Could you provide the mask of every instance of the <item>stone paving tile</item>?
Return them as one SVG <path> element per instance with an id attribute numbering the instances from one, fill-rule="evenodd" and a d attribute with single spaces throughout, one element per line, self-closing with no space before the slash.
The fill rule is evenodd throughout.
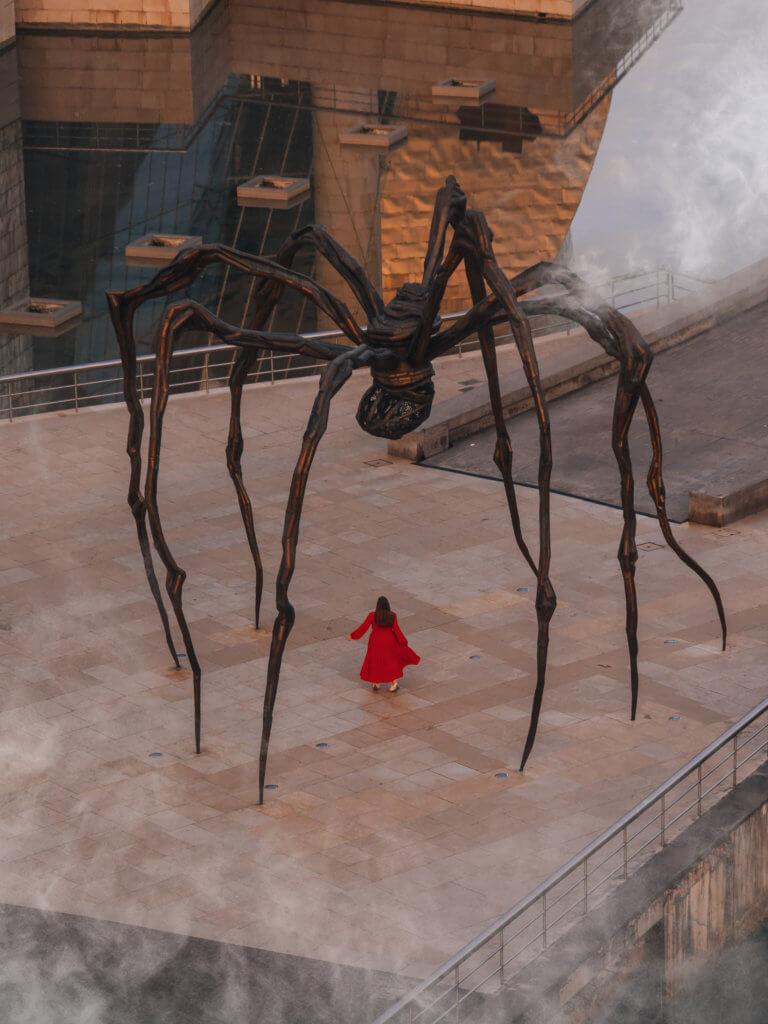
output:
<path id="1" fill-rule="evenodd" d="M 763 696 L 767 628 L 766 515 L 722 531 L 679 526 L 679 537 L 721 583 L 729 616 L 729 651 L 719 653 L 714 609 L 701 583 L 662 548 L 640 553 L 641 693 L 638 720 L 630 724 L 622 590 L 615 554 L 621 516 L 615 510 L 560 496 L 553 499 L 553 578 L 560 602 L 553 623 L 549 680 L 537 745 L 524 775 L 517 773 L 535 674 L 535 582 L 515 548 L 499 483 L 416 467 L 386 457 L 384 443 L 361 434 L 352 417 L 366 377 L 357 374 L 337 400 L 310 478 L 292 595 L 298 617 L 288 645 L 275 718 L 269 776 L 279 786 L 257 807 L 257 757 L 269 634 L 252 629 L 253 572 L 224 458 L 227 395 L 182 397 L 169 403 L 159 494 L 170 545 L 188 574 L 184 602 L 203 666 L 203 754 L 193 754 L 190 672 L 173 671 L 145 580 L 125 496 L 128 475 L 123 408 L 42 417 L 0 426 L 0 675 L 0 899 L 382 969 L 422 974 L 452 953 Z M 245 395 L 245 471 L 256 513 L 266 572 L 263 625 L 269 627 L 285 495 L 317 381 L 250 388 Z M 344 640 L 382 591 L 388 594 L 422 663 L 409 669 L 398 696 L 372 692 L 357 678 L 365 647 Z M 437 384 L 446 398 L 479 369 L 476 355 L 442 363 Z M 523 487 L 519 502 L 527 533 L 536 525 L 536 493 Z M 638 539 L 659 541 L 657 525 L 643 518 Z"/>

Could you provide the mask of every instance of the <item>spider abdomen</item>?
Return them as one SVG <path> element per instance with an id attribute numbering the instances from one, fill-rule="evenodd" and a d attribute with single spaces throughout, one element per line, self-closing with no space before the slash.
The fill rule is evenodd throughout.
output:
<path id="1" fill-rule="evenodd" d="M 433 367 L 429 364 L 417 369 L 405 366 L 391 373 L 385 373 L 380 370 L 373 373 L 373 383 L 361 398 L 356 419 L 364 431 L 374 436 L 390 439 L 397 439 L 421 425 L 429 416 L 434 396 Z"/>

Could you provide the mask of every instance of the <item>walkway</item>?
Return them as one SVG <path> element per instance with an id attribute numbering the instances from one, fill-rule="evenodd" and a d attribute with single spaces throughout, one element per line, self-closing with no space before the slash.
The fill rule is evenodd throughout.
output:
<path id="1" fill-rule="evenodd" d="M 169 406 L 159 495 L 171 546 L 189 575 L 185 597 L 204 672 L 204 753 L 194 756 L 189 675 L 171 671 L 127 510 L 126 412 L 119 407 L 21 420 L 0 426 L 0 655 L 3 701 L 0 717 L 0 900 L 415 976 L 437 965 L 764 695 L 768 612 L 768 516 L 754 517 L 734 529 L 678 528 L 680 539 L 719 580 L 729 614 L 730 648 L 721 655 L 714 612 L 707 590 L 664 549 L 653 521 L 640 522 L 641 699 L 638 720 L 631 725 L 621 577 L 615 557 L 622 519 L 616 510 L 562 496 L 553 499 L 554 581 L 559 597 L 551 647 L 549 682 L 537 746 L 524 776 L 516 772 L 527 723 L 535 662 L 534 587 L 513 540 L 499 484 L 386 459 L 384 442 L 362 435 L 352 417 L 367 377 L 356 374 L 337 402 L 311 478 L 292 593 L 297 611 L 278 696 L 269 778 L 280 787 L 258 808 L 256 764 L 268 640 L 251 629 L 252 571 L 223 451 L 228 405 L 225 393 L 175 399 Z M 286 492 L 316 380 L 250 388 L 245 399 L 246 467 L 269 581 L 276 571 Z M 372 693 L 357 678 L 364 647 L 344 640 L 381 592 L 389 596 L 422 663 L 408 673 L 400 694 Z M 480 373 L 477 355 L 441 368 L 447 392 Z M 519 501 L 528 533 L 536 520 L 536 493 L 523 488 Z"/>

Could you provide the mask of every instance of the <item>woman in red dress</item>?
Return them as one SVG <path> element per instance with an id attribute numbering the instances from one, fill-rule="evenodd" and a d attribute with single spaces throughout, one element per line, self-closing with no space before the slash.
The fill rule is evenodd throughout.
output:
<path id="1" fill-rule="evenodd" d="M 398 626 L 396 615 L 392 612 L 386 597 L 379 597 L 375 611 L 370 613 L 362 624 L 347 637 L 348 640 L 359 639 L 371 627 L 366 656 L 360 672 L 360 678 L 373 684 L 373 690 L 378 690 L 380 684 L 389 684 L 390 693 L 399 690 L 397 680 L 402 677 L 404 666 L 411 664 L 419 664 L 420 658 L 408 645 L 405 637 Z"/>

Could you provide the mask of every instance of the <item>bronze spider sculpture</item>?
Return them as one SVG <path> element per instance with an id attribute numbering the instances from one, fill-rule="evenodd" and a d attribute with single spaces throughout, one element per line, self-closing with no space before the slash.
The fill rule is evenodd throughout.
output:
<path id="1" fill-rule="evenodd" d="M 659 422 L 646 381 L 653 355 L 629 319 L 588 294 L 585 284 L 568 270 L 543 262 L 508 280 L 494 258 L 491 232 L 482 212 L 466 209 L 466 198 L 452 175 L 437 194 L 421 283 L 404 284 L 386 305 L 356 260 L 319 225 L 294 232 L 272 260 L 215 244 L 186 250 L 144 286 L 107 295 L 123 363 L 125 400 L 131 413 L 127 446 L 131 467 L 128 501 L 134 516 L 148 580 L 164 626 L 168 646 L 178 668 L 179 662 L 152 562 L 146 523 L 148 516 L 155 547 L 166 569 L 166 586 L 193 674 L 196 750 L 200 751 L 200 668 L 182 606 L 182 589 L 186 574 L 173 558 L 164 535 L 156 502 L 162 425 L 169 390 L 169 368 L 174 344 L 184 330 L 203 329 L 240 349 L 230 374 L 231 414 L 226 452 L 256 573 L 255 622 L 258 628 L 263 577 L 251 503 L 242 478 L 241 395 L 247 375 L 262 350 L 305 355 L 325 362 L 290 487 L 282 538 L 282 557 L 276 583 L 276 607 L 266 683 L 260 753 L 260 804 L 263 800 L 269 740 L 283 654 L 296 615 L 287 593 L 294 570 L 301 512 L 310 466 L 327 423 L 331 400 L 357 367 L 369 366 L 374 380 L 360 401 L 356 419 L 366 433 L 396 439 L 428 419 L 433 397 L 433 361 L 477 333 L 487 376 L 497 438 L 494 460 L 502 475 L 514 534 L 521 552 L 536 576 L 537 674 L 530 723 L 520 765 L 522 771 L 534 743 L 545 683 L 549 626 L 557 602 L 550 578 L 550 478 L 552 461 L 549 418 L 527 317 L 553 313 L 581 324 L 593 340 L 620 363 L 611 441 L 620 472 L 624 525 L 618 556 L 624 582 L 631 683 L 631 718 L 635 718 L 638 696 L 635 514 L 633 500 L 634 483 L 627 440 L 633 413 L 642 401 L 651 437 L 653 455 L 647 481 L 665 540 L 680 559 L 702 578 L 714 597 L 725 647 L 726 627 L 723 606 L 715 581 L 676 543 L 665 510 Z M 146 300 L 174 293 L 194 281 L 209 264 L 222 262 L 261 279 L 249 327 L 238 329 L 217 318 L 197 302 L 185 300 L 170 305 L 164 312 L 157 346 L 144 495 L 140 490 L 143 414 L 136 387 L 135 311 Z M 506 321 L 510 325 L 532 395 L 540 431 L 538 560 L 533 558 L 523 538 L 512 477 L 512 449 L 503 414 L 496 359 L 493 325 Z M 352 346 L 263 329 L 286 287 L 299 291 L 333 321 Z M 363 329 L 353 319 L 346 305 L 311 279 L 290 269 L 298 250 L 312 248 L 340 273 L 364 309 L 369 324 Z M 438 313 L 448 280 L 463 262 L 474 306 L 444 330 Z M 556 294 L 519 299 L 547 285 L 559 286 Z M 447 228 L 454 232 L 446 253 Z"/>

